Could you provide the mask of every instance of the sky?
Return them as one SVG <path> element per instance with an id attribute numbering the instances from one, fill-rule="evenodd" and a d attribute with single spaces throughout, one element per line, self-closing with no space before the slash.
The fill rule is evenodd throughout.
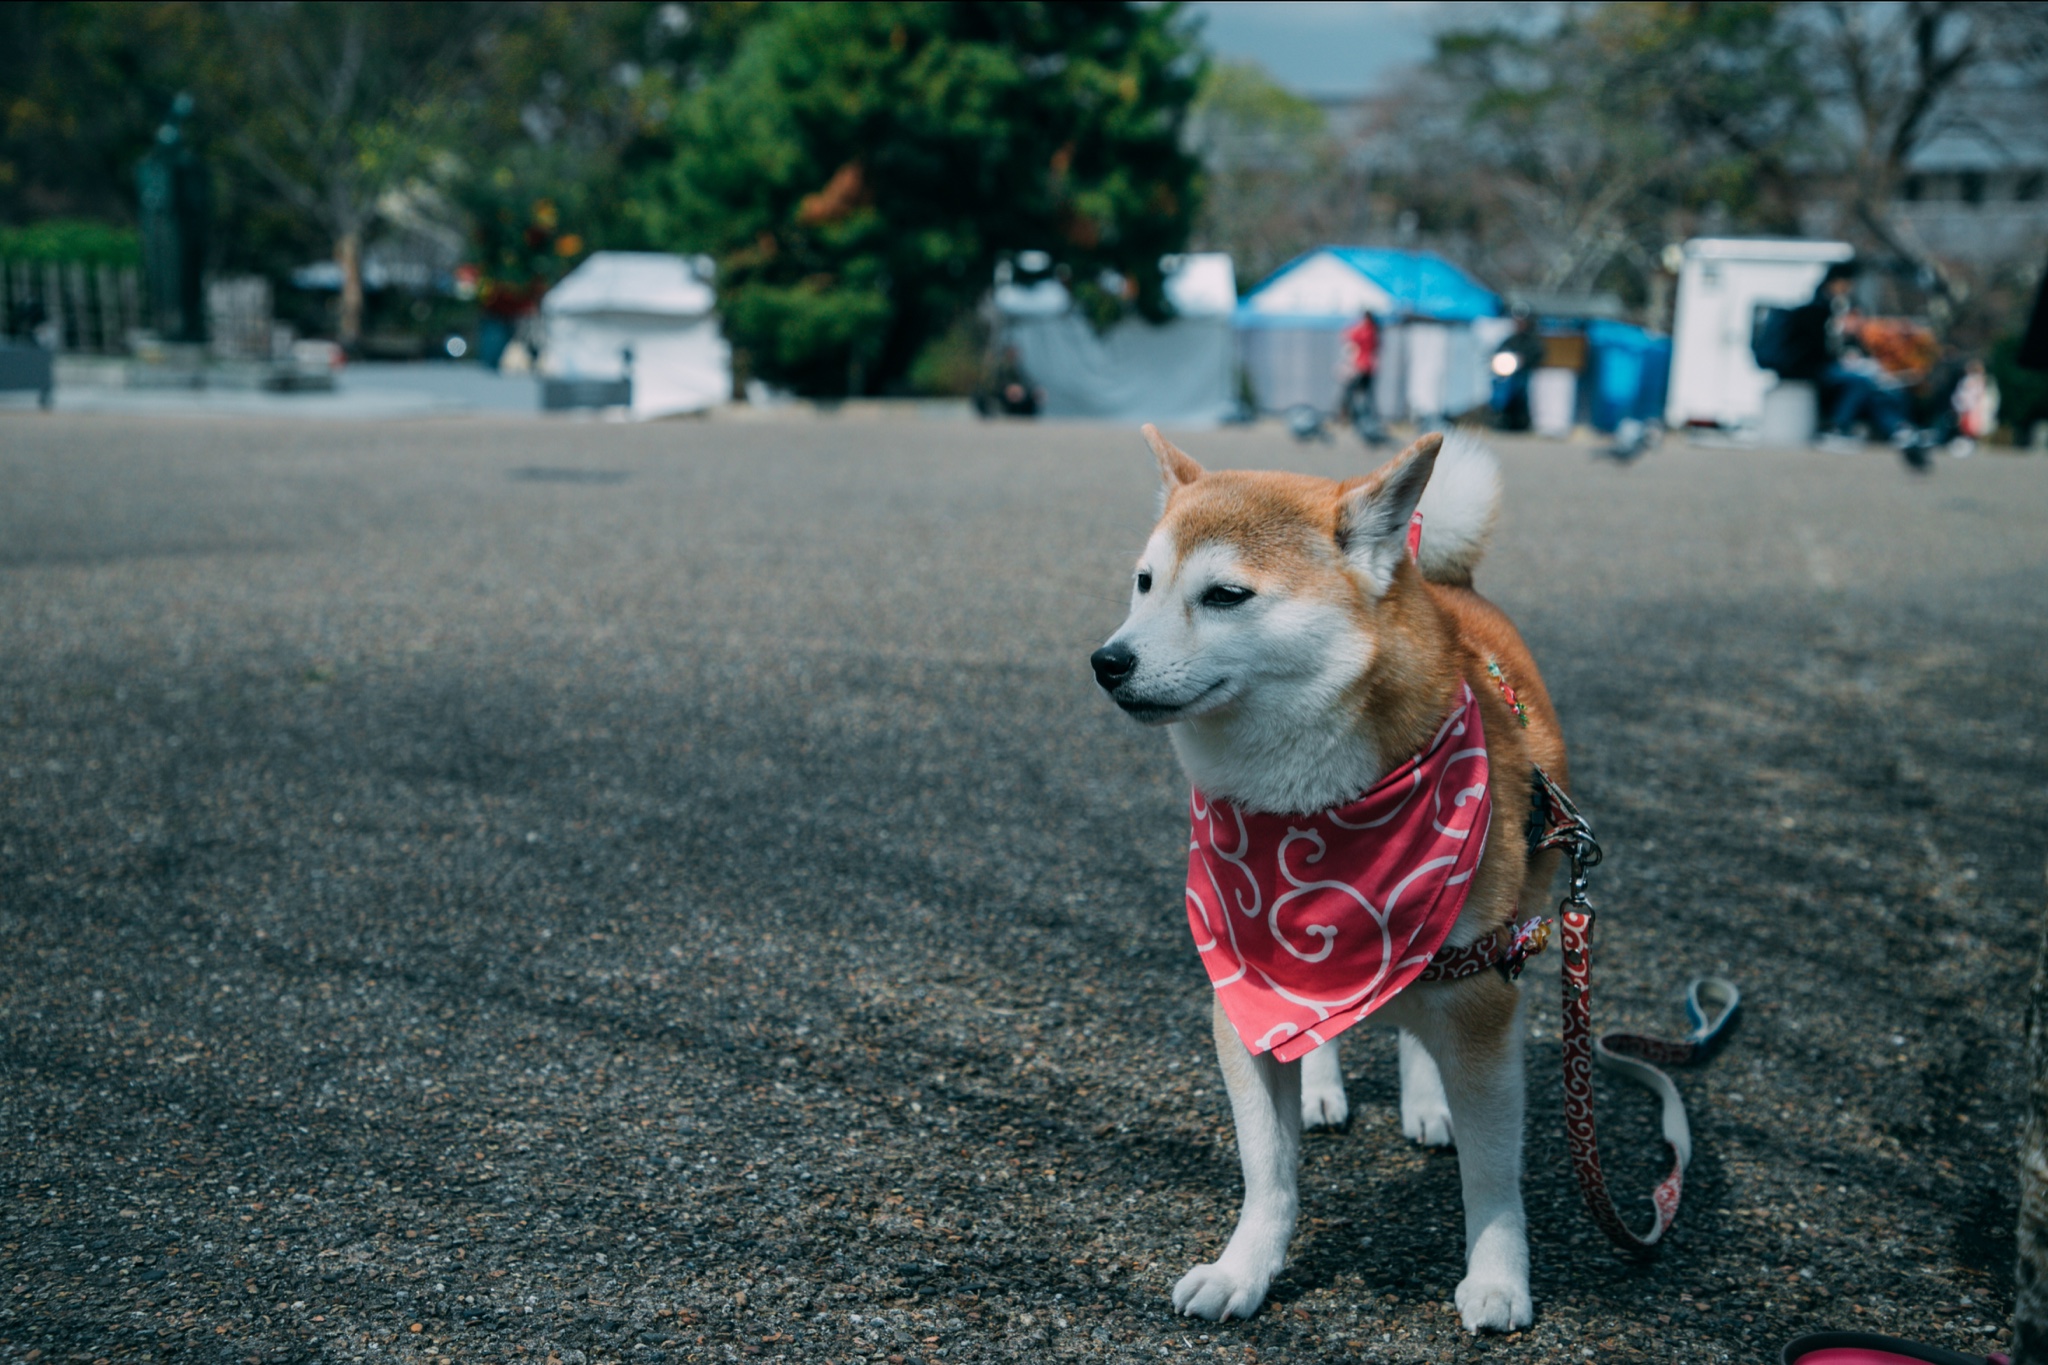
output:
<path id="1" fill-rule="evenodd" d="M 1277 82 L 1306 96 L 1341 96 L 1368 93 L 1396 70 L 1425 60 L 1433 53 L 1432 33 L 1458 10 L 1469 20 L 1472 8 L 1437 0 L 1241 0 L 1210 0 L 1189 5 L 1190 11 L 1204 18 L 1207 44 L 1220 58 L 1258 61 Z"/>

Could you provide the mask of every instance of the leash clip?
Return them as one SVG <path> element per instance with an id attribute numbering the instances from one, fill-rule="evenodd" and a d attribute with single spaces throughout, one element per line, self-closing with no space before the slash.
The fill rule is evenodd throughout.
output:
<path id="1" fill-rule="evenodd" d="M 1579 913 L 1591 918 L 1595 913 L 1586 895 L 1590 870 L 1601 863 L 1604 853 L 1590 824 L 1569 797 L 1540 766 L 1532 764 L 1536 785 L 1536 794 L 1543 806 L 1541 832 L 1531 851 L 1562 849 L 1570 861 L 1570 875 L 1567 895 L 1560 905 L 1560 912 Z"/>
<path id="2" fill-rule="evenodd" d="M 1560 903 L 1560 913 L 1578 913 L 1591 920 L 1596 914 L 1586 895 L 1588 880 L 1586 874 L 1587 868 L 1578 850 L 1574 848 L 1570 853 L 1571 869 L 1567 895 Z"/>

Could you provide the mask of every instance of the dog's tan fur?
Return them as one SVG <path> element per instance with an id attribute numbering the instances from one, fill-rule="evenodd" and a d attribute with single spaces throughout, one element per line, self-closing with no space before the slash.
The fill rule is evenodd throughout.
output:
<path id="1" fill-rule="evenodd" d="M 1492 834 L 1450 942 L 1466 944 L 1517 917 L 1542 912 L 1558 865 L 1555 852 L 1530 857 L 1522 836 L 1532 801 L 1531 770 L 1538 763 L 1562 786 L 1570 779 L 1559 724 L 1536 664 L 1509 617 L 1470 586 L 1478 542 L 1439 561 L 1433 582 L 1414 559 L 1388 549 L 1429 476 L 1443 438 L 1429 435 L 1376 472 L 1342 482 L 1290 473 L 1208 471 L 1147 427 L 1167 496 L 1148 554 L 1169 550 L 1162 577 L 1176 576 L 1199 551 L 1228 561 L 1233 582 L 1261 594 L 1337 610 L 1367 662 L 1344 688 L 1336 723 L 1363 754 L 1400 757 L 1421 751 L 1439 726 L 1462 677 L 1481 706 L 1490 768 Z M 1411 1067 L 1444 1116 L 1409 1130 L 1425 1140 L 1447 1140 L 1451 1112 L 1457 1109 L 1462 1163 L 1479 1164 L 1471 1149 L 1490 1143 L 1487 1172 L 1465 1172 L 1470 1272 L 1457 1297 L 1469 1328 L 1507 1329 L 1528 1322 L 1527 1260 L 1519 1195 L 1520 1105 L 1519 990 L 1496 973 L 1483 972 L 1459 981 L 1412 986 L 1383 1010 L 1380 1018 L 1413 1032 L 1418 1044 L 1413 1059 L 1403 1038 L 1404 1127 Z M 1268 1115 L 1304 1085 L 1336 1088 L 1336 1114 L 1345 1111 L 1333 1045 L 1290 1068 L 1245 1054 L 1218 1010 L 1217 1041 L 1238 1119 L 1246 1169 L 1246 1207 L 1237 1232 L 1219 1262 L 1191 1271 L 1175 1294 L 1182 1311 L 1218 1318 L 1255 1309 L 1293 1227 L 1293 1144 L 1287 1114 Z M 1513 1109 L 1512 1129 L 1478 1135 L 1488 1102 Z M 1486 666 L 1495 662 L 1527 711 L 1525 729 Z M 1501 1192 L 1503 1161 L 1512 1164 L 1513 1191 Z M 1310 1122 L 1335 1120 L 1304 1099 Z M 1190 625 L 1198 608 L 1191 598 L 1182 608 Z"/>

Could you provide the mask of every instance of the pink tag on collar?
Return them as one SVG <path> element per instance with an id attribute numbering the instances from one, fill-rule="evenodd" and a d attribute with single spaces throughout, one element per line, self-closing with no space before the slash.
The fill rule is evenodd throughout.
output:
<path id="1" fill-rule="evenodd" d="M 1427 748 L 1352 802 L 1305 816 L 1252 813 L 1194 791 L 1186 895 L 1190 927 L 1221 1006 L 1248 1050 L 1290 1063 L 1363 1019 L 1413 981 L 1442 946 L 1461 911 L 1484 849 L 1490 819 L 1489 768 L 1480 713 L 1469 687 L 1461 682 L 1456 704 Z"/>
<path id="2" fill-rule="evenodd" d="M 1407 530 L 1407 550 L 1411 558 L 1419 561 L 1419 547 L 1422 533 L 1423 519 L 1423 512 L 1418 508 L 1412 513 Z"/>

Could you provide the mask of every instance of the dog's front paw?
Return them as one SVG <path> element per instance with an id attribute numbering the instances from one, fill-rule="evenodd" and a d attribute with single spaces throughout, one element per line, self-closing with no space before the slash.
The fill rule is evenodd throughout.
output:
<path id="1" fill-rule="evenodd" d="M 1348 1101 L 1340 1080 L 1336 1086 L 1311 1086 L 1304 1084 L 1301 1099 L 1302 1127 L 1306 1129 L 1343 1126 L 1348 1118 Z"/>
<path id="2" fill-rule="evenodd" d="M 1531 1325 L 1533 1318 L 1533 1307 L 1526 1279 L 1486 1278 L 1474 1273 L 1460 1283 L 1454 1296 L 1465 1328 L 1470 1332 L 1507 1332 Z"/>
<path id="3" fill-rule="evenodd" d="M 1401 1109 L 1401 1120 L 1403 1135 L 1425 1146 L 1453 1146 L 1451 1118 L 1447 1103 L 1441 1097 L 1410 1102 L 1404 1098 Z"/>
<path id="4" fill-rule="evenodd" d="M 1234 1267 L 1221 1261 L 1195 1266 L 1177 1284 L 1173 1293 L 1173 1305 L 1178 1314 L 1218 1321 L 1233 1317 L 1247 1319 L 1255 1313 L 1265 1298 L 1272 1276 L 1252 1273 L 1241 1267 Z"/>

